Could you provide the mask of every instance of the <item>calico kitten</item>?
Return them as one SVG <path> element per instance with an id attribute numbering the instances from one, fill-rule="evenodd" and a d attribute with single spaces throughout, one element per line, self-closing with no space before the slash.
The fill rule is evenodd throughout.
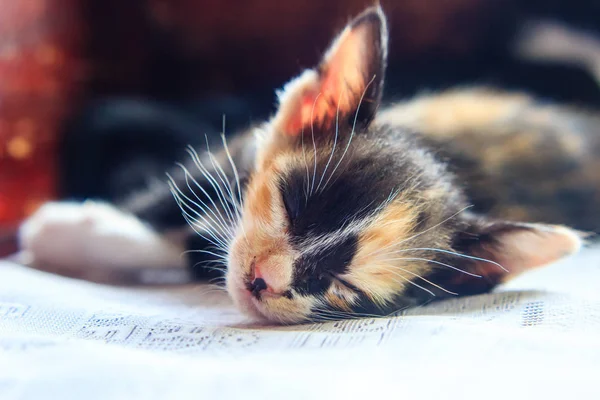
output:
<path id="1" fill-rule="evenodd" d="M 336 38 L 316 69 L 307 70 L 288 84 L 279 95 L 279 109 L 270 121 L 241 134 L 216 153 L 214 144 L 202 154 L 190 149 L 191 162 L 170 173 L 169 187 L 159 184 L 117 206 L 97 203 L 52 203 L 44 206 L 20 227 L 20 246 L 46 268 L 103 270 L 170 267 L 183 269 L 201 262 L 225 268 L 226 288 L 238 308 L 258 318 L 283 324 L 312 320 L 389 314 L 402 308 L 452 296 L 484 293 L 525 270 L 548 264 L 581 248 L 581 235 L 563 224 L 582 229 L 598 229 L 600 218 L 597 208 L 600 183 L 596 172 L 588 166 L 598 162 L 599 139 L 583 133 L 597 130 L 597 117 L 549 105 L 538 105 L 526 96 L 479 90 L 456 91 L 424 97 L 380 111 L 387 51 L 387 28 L 382 10 L 376 6 L 359 15 Z"/>

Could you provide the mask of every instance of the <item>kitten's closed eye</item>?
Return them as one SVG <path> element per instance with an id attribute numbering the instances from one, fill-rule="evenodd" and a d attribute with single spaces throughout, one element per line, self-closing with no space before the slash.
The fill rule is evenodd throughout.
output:
<path id="1" fill-rule="evenodd" d="M 302 203 L 303 199 L 303 194 L 299 192 L 292 187 L 284 183 L 280 184 L 280 190 L 288 221 L 291 227 L 293 228 L 295 222 L 299 216 L 301 212 Z"/>
<path id="2" fill-rule="evenodd" d="M 308 294 L 319 294 L 324 292 L 330 285 L 331 281 L 328 277 L 322 276 L 310 276 L 305 283 L 305 288 L 300 287 L 299 285 L 298 290 L 300 293 L 304 292 Z"/>
<path id="3" fill-rule="evenodd" d="M 340 284 L 347 289 L 351 291 L 356 293 L 360 293 L 361 292 L 358 288 L 339 276 L 331 273 L 329 275 L 333 280 L 334 281 Z"/>

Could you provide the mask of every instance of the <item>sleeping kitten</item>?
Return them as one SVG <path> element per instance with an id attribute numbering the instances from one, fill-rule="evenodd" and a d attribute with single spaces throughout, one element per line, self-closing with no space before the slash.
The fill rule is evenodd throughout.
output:
<path id="1" fill-rule="evenodd" d="M 279 95 L 279 107 L 272 119 L 216 149 L 214 144 L 202 154 L 189 150 L 191 162 L 170 173 L 169 186 L 158 184 L 118 206 L 91 202 L 46 204 L 20 228 L 20 246 L 45 268 L 102 271 L 193 267 L 201 261 L 225 270 L 226 288 L 239 309 L 260 319 L 281 323 L 387 314 L 434 299 L 482 293 L 529 269 L 547 264 L 580 249 L 582 235 L 564 225 L 586 230 L 600 229 L 600 188 L 599 167 L 600 138 L 585 133 L 598 131 L 598 118 L 578 111 L 536 103 L 525 95 L 497 93 L 480 89 L 456 91 L 427 96 L 380 111 L 387 51 L 387 26 L 381 8 L 368 9 L 351 22 L 334 41 L 317 68 L 306 71 L 286 85 Z"/>

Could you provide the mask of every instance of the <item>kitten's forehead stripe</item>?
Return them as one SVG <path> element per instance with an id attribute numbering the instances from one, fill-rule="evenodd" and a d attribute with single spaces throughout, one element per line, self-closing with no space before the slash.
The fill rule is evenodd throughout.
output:
<path id="1" fill-rule="evenodd" d="M 298 217 L 294 222 L 291 232 L 295 239 L 302 240 L 308 237 L 338 231 L 350 222 L 363 219 L 375 211 L 389 196 L 393 192 L 396 180 L 391 177 L 392 172 L 382 166 L 385 162 L 385 157 L 377 158 L 369 156 L 355 158 L 338 170 L 325 187 L 311 194 L 306 195 L 307 180 L 313 177 L 307 174 L 305 164 L 299 163 L 282 178 L 281 187 L 283 197 L 288 201 L 299 205 Z M 333 166 L 326 171 L 327 157 L 324 157 L 317 161 L 316 181 L 324 174 L 329 178 Z M 341 154 L 336 154 L 331 164 L 337 161 Z"/>

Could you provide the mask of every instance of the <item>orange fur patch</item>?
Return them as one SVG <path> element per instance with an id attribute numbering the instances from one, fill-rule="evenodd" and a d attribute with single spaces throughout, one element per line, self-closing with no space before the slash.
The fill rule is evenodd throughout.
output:
<path id="1" fill-rule="evenodd" d="M 414 279 L 410 274 L 403 274 L 400 268 L 413 270 L 417 275 L 422 269 L 422 264 L 416 263 L 404 263 L 400 260 L 392 260 L 401 256 L 390 254 L 399 247 L 403 240 L 411 237 L 419 211 L 418 209 L 400 198 L 388 205 L 369 225 L 362 233 L 359 240 L 358 252 L 355 256 L 349 273 L 344 278 L 365 292 L 375 303 L 384 304 L 390 300 L 393 295 L 399 292 L 408 284 L 407 279 Z"/>

